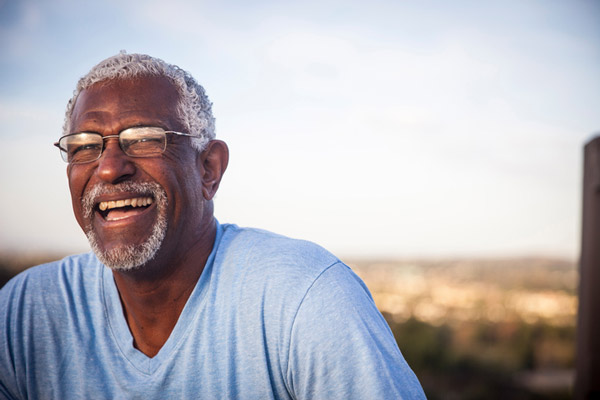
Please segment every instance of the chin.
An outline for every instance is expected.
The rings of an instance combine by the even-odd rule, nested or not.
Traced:
[[[152,233],[146,241],[138,245],[125,245],[113,249],[107,250],[102,247],[99,242],[96,234],[93,229],[88,229],[86,235],[93,251],[102,263],[113,270],[120,271],[128,271],[138,269],[153,259],[160,248],[166,233],[167,226],[165,217],[159,216],[153,227]]]

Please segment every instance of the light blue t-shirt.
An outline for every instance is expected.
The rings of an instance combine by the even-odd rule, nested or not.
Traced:
[[[156,356],[149,358],[134,347],[111,270],[101,264],[92,253],[68,257],[60,261],[32,268],[13,279],[0,292],[0,398],[17,399],[302,399],[408,399],[425,397],[417,379],[404,360],[384,319],[377,310],[365,285],[350,269],[328,252],[312,243],[290,239],[260,230],[240,228],[234,225],[218,225],[215,245],[202,274],[169,338]]]

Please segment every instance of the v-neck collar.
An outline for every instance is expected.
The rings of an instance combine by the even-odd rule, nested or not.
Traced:
[[[115,344],[125,359],[135,368],[144,374],[151,375],[162,365],[164,361],[169,359],[174,351],[179,347],[185,337],[188,330],[199,316],[204,305],[204,301],[210,281],[215,256],[222,234],[222,226],[216,221],[217,228],[215,242],[200,277],[185,305],[174,328],[165,343],[154,357],[149,357],[133,346],[134,341],[123,312],[122,305],[112,272],[109,268],[103,265],[101,269],[100,289],[103,301],[110,334]]]

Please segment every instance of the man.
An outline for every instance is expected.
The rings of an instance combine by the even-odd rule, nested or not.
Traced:
[[[214,218],[212,201],[228,163],[228,148],[224,142],[215,139],[211,106],[201,86],[185,71],[150,56],[121,53],[98,64],[80,82],[67,108],[64,134],[56,144],[66,162],[74,215],[89,240],[93,253],[73,256],[25,271],[0,290],[0,398],[67,399],[123,398],[150,399],[337,399],[424,398],[419,382],[405,362],[384,319],[376,309],[365,285],[339,260],[315,244],[293,240],[263,231],[219,224]]]

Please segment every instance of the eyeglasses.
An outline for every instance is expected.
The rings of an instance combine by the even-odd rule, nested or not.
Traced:
[[[68,163],[73,164],[79,164],[91,162],[99,159],[104,149],[104,140],[111,138],[118,138],[120,147],[125,154],[132,157],[151,157],[160,155],[165,151],[167,142],[166,135],[171,134],[182,136],[198,137],[195,135],[173,131],[166,131],[159,127],[131,127],[122,131],[117,135],[102,136],[100,133],[86,132],[75,133],[62,136],[54,145],[59,148],[63,160]]]

